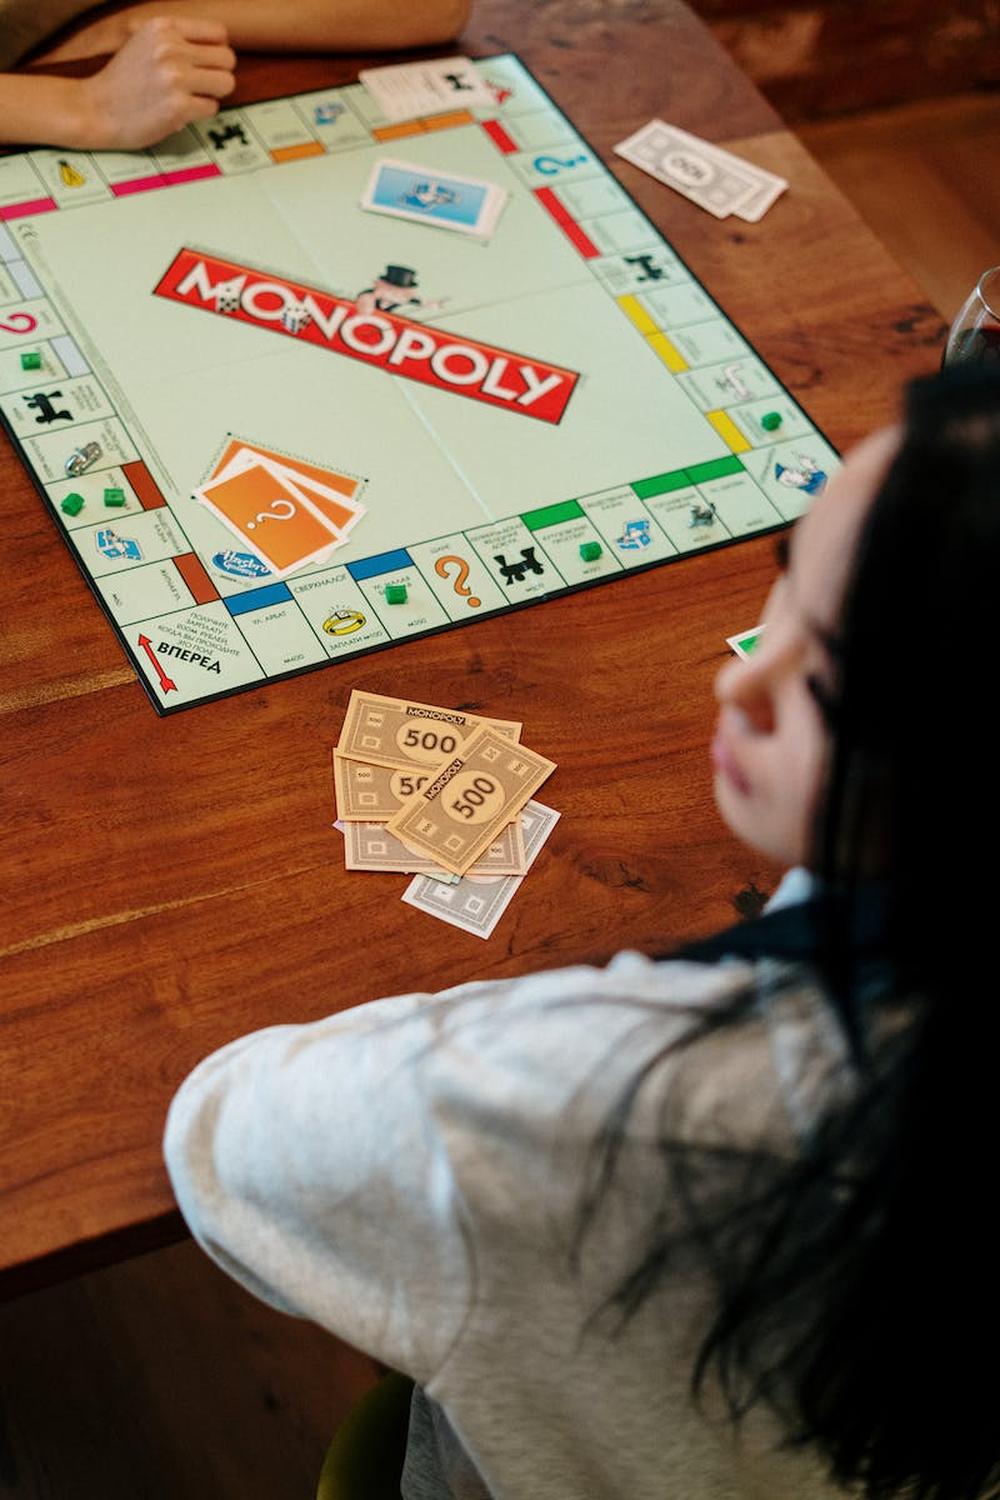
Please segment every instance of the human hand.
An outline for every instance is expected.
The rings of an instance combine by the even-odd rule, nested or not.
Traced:
[[[228,45],[226,28],[220,23],[190,18],[156,17],[138,23],[103,70],[79,83],[83,110],[79,144],[86,149],[139,149],[154,144],[193,121],[210,118],[218,112],[220,100],[234,90],[236,55]]]

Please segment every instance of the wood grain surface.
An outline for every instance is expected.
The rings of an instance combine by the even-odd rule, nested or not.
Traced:
[[[314,1018],[381,995],[583,961],[599,963],[623,945],[658,951],[752,912],[777,873],[727,835],[714,809],[706,753],[713,718],[712,677],[727,656],[725,636],[754,624],[773,572],[771,541],[752,541],[572,596],[159,720],[7,442],[0,440],[0,788],[3,839],[0,848],[0,1290],[9,1294],[181,1235],[159,1150],[166,1105],[184,1074],[211,1049],[255,1027]],[[937,365],[941,321],[698,20],[679,0],[481,0],[460,49],[479,55],[516,49],[836,445],[845,446],[894,414],[902,380]],[[352,686],[523,719],[526,742],[560,764],[544,795],[564,814],[551,843],[487,944],[401,904],[403,876],[345,875],[333,814],[330,754]],[[758,226],[715,220],[608,154],[611,144],[658,114],[788,176],[792,188]],[[354,78],[359,59],[250,58],[242,68],[242,100]]]
[[[695,9],[708,21],[717,37],[789,122],[802,122],[956,92],[994,89],[1000,80],[1000,13],[995,0],[881,0],[876,4],[859,4],[857,0],[696,0]]]

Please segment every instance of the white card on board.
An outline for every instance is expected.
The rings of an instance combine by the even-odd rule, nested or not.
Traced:
[[[494,102],[491,93],[468,58],[452,57],[364,70],[359,73],[359,78],[386,119],[393,122],[452,110],[491,106]]]

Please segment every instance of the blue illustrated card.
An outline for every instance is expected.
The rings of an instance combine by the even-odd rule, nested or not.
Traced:
[[[433,170],[415,164],[384,159],[376,164],[361,201],[362,208],[418,222],[431,223],[461,232],[481,235],[491,232],[507,195],[500,187],[489,182]]]

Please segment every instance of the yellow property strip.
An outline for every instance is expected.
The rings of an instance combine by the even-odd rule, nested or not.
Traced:
[[[677,373],[688,370],[687,361],[664,332],[656,332],[647,336],[647,341],[654,351],[671,372]]]
[[[658,330],[657,325],[642,306],[634,295],[624,295],[617,298],[618,304],[637,329],[644,335],[655,334]]]
[[[739,453],[750,450],[751,444],[724,410],[715,410],[705,413],[707,419],[726,443],[733,453]]]

